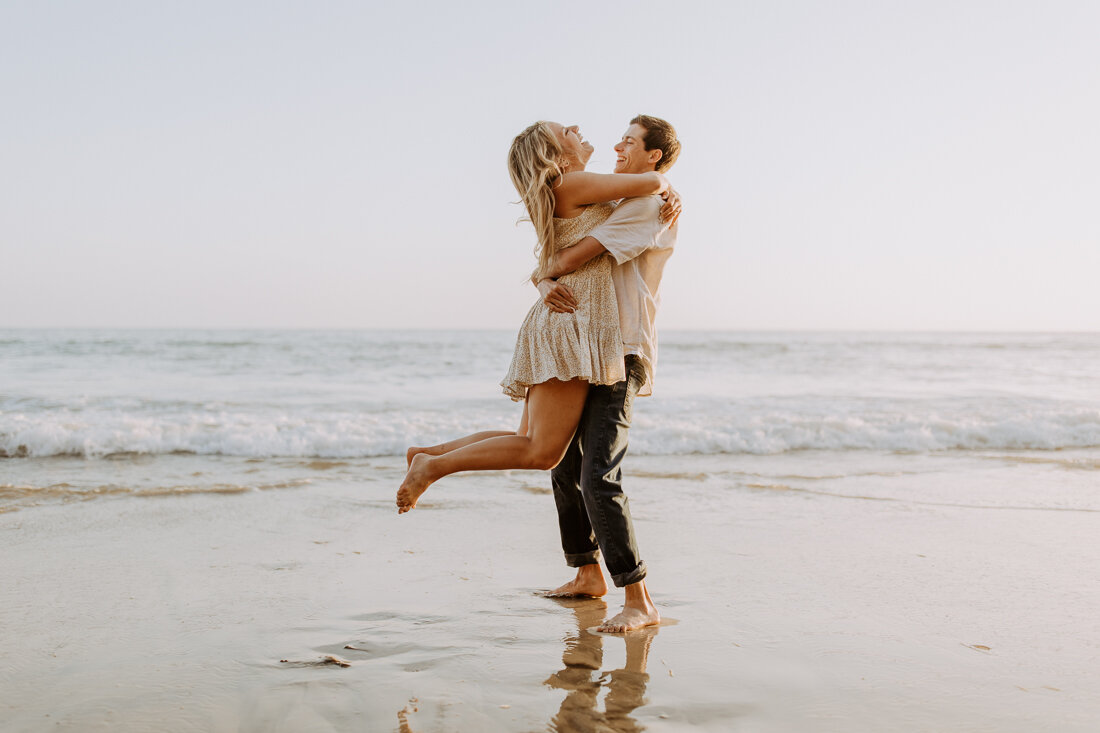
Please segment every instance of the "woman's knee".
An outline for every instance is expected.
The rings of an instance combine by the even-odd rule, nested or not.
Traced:
[[[558,446],[551,446],[534,444],[529,452],[528,459],[529,467],[534,470],[551,470],[559,464],[564,454],[564,450]]]

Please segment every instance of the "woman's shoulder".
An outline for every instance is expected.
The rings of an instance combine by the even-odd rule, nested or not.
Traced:
[[[555,213],[555,218],[571,219],[581,215],[591,204],[592,198],[589,198],[592,181],[608,177],[609,174],[600,174],[582,170],[563,173],[553,186],[554,195],[557,207],[564,207],[565,216],[559,216]]]

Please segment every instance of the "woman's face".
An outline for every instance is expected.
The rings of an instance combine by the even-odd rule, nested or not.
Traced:
[[[593,146],[582,137],[579,131],[579,127],[575,125],[565,126],[558,123],[549,123],[563,151],[563,156],[568,163],[571,170],[583,170],[593,152]]]

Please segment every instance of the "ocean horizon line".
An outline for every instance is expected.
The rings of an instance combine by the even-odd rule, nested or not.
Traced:
[[[0,331],[74,331],[85,332],[108,331],[143,332],[172,331],[211,332],[366,332],[389,333],[403,332],[418,333],[501,333],[514,332],[516,328],[499,326],[474,327],[382,326],[257,326],[235,325],[203,326],[192,325],[182,326],[24,326],[0,325]],[[1100,334],[1100,329],[1002,329],[878,328],[777,328],[755,327],[665,327],[659,333],[694,333],[799,334],[899,334],[921,334],[982,335],[989,334],[1008,335],[1087,335]]]

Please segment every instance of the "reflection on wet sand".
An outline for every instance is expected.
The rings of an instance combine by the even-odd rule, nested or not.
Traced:
[[[560,605],[573,610],[577,624],[577,633],[565,639],[565,650],[562,657],[564,669],[553,673],[544,683],[567,692],[558,712],[550,721],[551,730],[567,733],[599,731],[639,731],[644,728],[629,714],[644,703],[644,695],[649,677],[646,668],[650,646],[659,629],[655,626],[625,634],[626,660],[624,668],[601,673],[603,653],[603,637],[587,630],[602,623],[606,615],[607,604],[599,599],[552,599]],[[597,710],[599,690],[608,687],[603,712]]]

